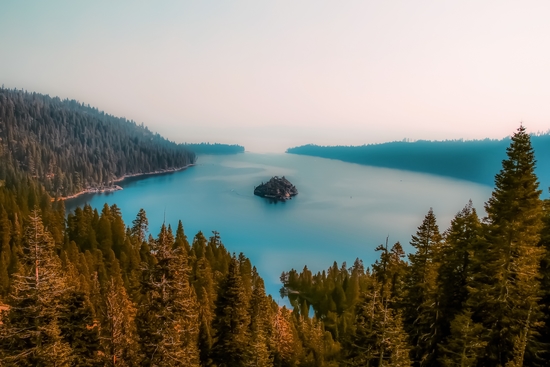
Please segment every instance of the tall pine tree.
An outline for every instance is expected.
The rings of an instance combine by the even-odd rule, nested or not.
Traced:
[[[450,324],[457,314],[463,311],[469,294],[468,288],[473,274],[472,258],[476,253],[476,248],[480,240],[482,233],[482,227],[471,201],[453,219],[450,227],[445,234],[445,239],[441,253],[441,264],[438,278],[440,298],[440,304],[442,312],[442,327],[443,337],[450,335]]]
[[[247,351],[249,339],[248,330],[250,319],[248,312],[247,296],[242,283],[239,266],[239,262],[235,256],[233,256],[229,265],[229,270],[225,278],[220,285],[219,293],[216,303],[216,311],[213,325],[217,333],[212,348],[212,359],[218,367],[245,367],[247,359]]]
[[[199,328],[196,295],[188,280],[188,271],[187,254],[183,247],[174,247],[174,239],[171,231],[163,225],[157,240],[152,242],[152,251],[158,262],[144,271],[143,287],[146,297],[137,318],[142,347],[144,354],[144,365],[151,366],[183,366],[190,367],[199,365],[198,336]]]
[[[409,254],[410,267],[406,282],[405,313],[404,312],[406,328],[410,336],[410,340],[413,347],[412,355],[415,366],[432,366],[437,355],[437,346],[441,339],[439,327],[440,320],[437,278],[442,240],[434,213],[431,208],[416,232],[412,237],[411,245],[416,249],[415,253]]]
[[[0,331],[0,357],[3,366],[69,366],[72,351],[70,346],[62,338],[60,327],[61,301],[64,297],[66,292],[66,284],[59,257],[55,254],[55,245],[50,235],[44,228],[41,216],[35,209],[29,217],[29,223],[24,239],[23,264],[19,272],[15,274],[10,295],[8,299],[9,310],[2,320],[4,324]]]
[[[540,297],[540,263],[544,255],[544,249],[538,246],[542,227],[542,204],[535,170],[535,159],[529,136],[522,125],[511,138],[511,144],[507,151],[507,159],[502,162],[502,170],[495,176],[495,188],[485,207],[487,213],[485,235],[483,246],[477,257],[479,271],[474,278],[470,303],[474,308],[473,318],[482,322],[487,332],[487,347],[480,363],[485,366],[523,365],[525,359],[534,361],[536,354],[536,346],[534,338],[541,315],[539,303]]]
[[[136,308],[130,300],[122,281],[119,271],[115,271],[108,283],[104,298],[105,302],[105,311],[104,324],[102,329],[106,361],[105,366],[116,366],[127,367],[140,365],[139,351],[137,333],[135,321],[136,312]]]

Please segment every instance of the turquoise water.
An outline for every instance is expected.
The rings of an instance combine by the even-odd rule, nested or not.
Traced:
[[[364,166],[320,158],[285,154],[264,154],[244,153],[224,156],[200,156],[196,166],[175,173],[127,179],[120,184],[124,190],[108,194],[85,195],[67,202],[68,211],[87,202],[100,211],[104,203],[117,204],[122,210],[126,224],[130,225],[140,208],[144,208],[149,219],[149,231],[156,236],[164,219],[174,228],[180,218],[189,240],[200,230],[209,238],[214,230],[220,233],[222,241],[230,252],[242,252],[249,257],[265,280],[267,291],[277,297],[280,286],[279,277],[282,272],[292,268],[301,269],[306,265],[314,271],[325,269],[335,261],[351,264],[358,256],[369,266],[378,256],[373,249],[389,236],[390,245],[400,240],[406,250],[411,249],[408,243],[431,206],[437,218],[441,231],[445,230],[454,216],[471,198],[479,213],[483,214],[483,204],[490,196],[492,188],[470,182],[405,171]],[[253,195],[253,187],[275,175],[284,176],[297,187],[299,194],[290,201],[276,203]]]

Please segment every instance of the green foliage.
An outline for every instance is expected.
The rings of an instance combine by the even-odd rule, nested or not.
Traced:
[[[250,342],[247,352],[246,360],[246,365],[252,367],[265,367],[273,365],[273,357],[270,352],[269,347],[269,336],[273,332],[272,327],[270,309],[270,301],[266,295],[263,281],[256,272],[256,268],[253,268],[252,277],[253,286],[249,308],[249,314],[250,320],[248,333],[250,338]]]
[[[160,365],[165,366],[199,366],[198,335],[198,322],[197,303],[195,293],[188,280],[188,272],[187,255],[183,247],[174,247],[174,239],[172,233],[163,225],[158,237],[153,243],[151,250],[155,255],[157,262],[153,265],[144,269],[142,281],[142,291],[145,296],[144,301],[138,311],[137,320],[138,331],[144,356],[143,365],[152,366]]]
[[[24,239],[23,265],[14,276],[12,290],[8,299],[9,309],[1,319],[4,324],[0,330],[0,360],[4,366],[69,366],[72,352],[70,345],[62,339],[62,331],[59,326],[63,306],[62,302],[66,294],[66,283],[59,257],[55,254],[54,245],[49,233],[45,230],[39,211],[33,211],[29,218],[29,222]]]
[[[0,169],[0,239],[0,322],[0,362],[7,366],[139,366],[143,365],[304,367],[369,366],[508,366],[544,366],[549,356],[550,285],[550,218],[548,202],[542,203],[534,170],[534,155],[523,127],[514,135],[491,199],[486,203],[487,218],[481,223],[471,203],[455,216],[449,229],[441,237],[434,213],[430,210],[410,242],[414,249],[407,261],[401,244],[377,246],[379,258],[369,271],[358,258],[351,267],[334,263],[325,271],[314,273],[305,266],[301,272],[293,270],[283,273],[281,294],[289,299],[293,310],[278,306],[265,292],[263,280],[245,255],[231,256],[216,232],[208,239],[199,231],[190,244],[180,221],[174,236],[170,227],[162,227],[156,239],[149,234],[145,210],[141,210],[127,229],[118,206],[103,206],[101,213],[87,205],[66,216],[63,202],[52,202],[45,189],[8,160],[1,161]],[[33,170],[40,173],[40,163],[32,163]]]
[[[104,298],[105,304],[104,308],[105,312],[103,319],[104,324],[102,328],[105,360],[105,365],[112,366],[139,366],[141,360],[135,321],[136,313],[136,309],[134,305],[130,300],[124,287],[120,274],[114,274],[107,286]]]
[[[83,291],[72,288],[65,297],[63,308],[59,316],[59,325],[62,338],[72,349],[72,353],[71,364],[78,366],[102,366],[103,364],[99,356],[100,349],[99,330],[99,326],[96,321],[92,307],[87,294]]]
[[[350,336],[349,343],[346,348],[347,355],[346,360],[349,365],[356,366],[383,366],[387,365],[396,366],[410,366],[409,352],[410,348],[407,341],[407,335],[404,330],[400,314],[391,308],[389,299],[384,297],[381,285],[375,282],[373,290],[365,293],[361,301],[357,304],[355,312],[354,331]]]
[[[473,313],[466,311],[457,315],[450,325],[451,335],[447,340],[445,344],[441,349],[442,351],[440,359],[441,366],[446,367],[471,367],[476,366],[479,358],[482,355],[487,343],[482,337],[483,333],[483,328],[481,324],[474,323],[471,317]]]
[[[216,331],[216,335],[212,349],[212,358],[215,364],[220,367],[238,367],[246,365],[246,347],[249,342],[249,336],[247,330],[250,320],[250,316],[247,311],[247,296],[243,284],[241,276],[239,262],[235,256],[233,256],[229,265],[229,270],[225,278],[221,284],[216,303],[216,311],[213,325]]]
[[[476,251],[476,246],[479,242],[483,233],[481,225],[476,212],[470,201],[466,207],[454,217],[450,227],[445,234],[445,239],[441,253],[441,264],[438,279],[440,297],[440,306],[444,316],[442,333],[445,336],[449,334],[450,323],[458,313],[463,310],[469,294],[468,289],[471,285],[471,281],[473,274],[472,261]]]
[[[148,221],[145,210],[140,209],[135,219],[132,223],[131,233],[137,238],[138,243],[142,243],[145,239],[145,235],[147,234],[148,228]]]
[[[487,345],[482,364],[489,366],[504,365],[519,358],[524,364],[524,358],[534,361],[537,355],[535,338],[541,317],[539,301],[541,296],[539,267],[544,255],[544,249],[539,246],[540,234],[543,227],[542,216],[542,203],[536,175],[534,171],[535,166],[534,153],[524,127],[522,125],[512,138],[512,142],[507,151],[508,159],[504,160],[502,170],[495,178],[495,189],[485,208],[488,215],[483,240],[476,258],[477,268],[471,290],[471,296],[468,302],[474,312],[473,319],[483,324],[486,330]]]
[[[182,144],[176,144],[167,140],[132,121],[111,116],[74,100],[62,100],[39,94],[0,88],[0,155],[6,168],[0,170],[0,179],[10,181],[2,173],[6,170],[13,170],[27,174],[37,179],[52,196],[67,196],[78,192],[89,187],[101,187],[110,183],[115,179],[128,175],[183,167],[195,162],[195,155]],[[31,191],[27,197],[31,209],[38,200]]]
[[[550,360],[550,278],[550,200],[545,200],[543,207],[543,227],[541,234],[540,246],[545,250],[545,255],[541,261],[541,266],[540,270],[541,274],[541,299],[540,303],[545,313],[543,319],[544,325],[541,329],[541,334],[538,340],[543,344],[539,347],[544,351],[540,354],[542,360]]]
[[[430,366],[437,357],[437,345],[441,340],[440,295],[438,289],[437,279],[440,264],[439,260],[442,246],[442,240],[434,213],[431,208],[418,229],[416,235],[413,235],[410,243],[417,251],[409,255],[410,265],[406,282],[406,294],[404,302],[404,315],[405,327],[410,336],[410,340],[413,347],[412,355],[415,365],[423,365]]]

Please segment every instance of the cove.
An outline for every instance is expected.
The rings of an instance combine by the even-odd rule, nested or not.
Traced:
[[[367,267],[379,257],[374,248],[388,238],[390,244],[400,241],[406,251],[410,251],[409,241],[431,206],[442,232],[448,227],[452,219],[471,199],[480,216],[484,215],[483,204],[491,195],[492,187],[455,179],[407,171],[366,166],[322,158],[285,154],[259,154],[247,152],[233,155],[199,156],[196,165],[179,172],[125,179],[119,184],[124,190],[103,194],[88,194],[66,201],[67,212],[87,203],[100,211],[104,203],[116,204],[121,208],[126,225],[130,225],[140,208],[145,209],[149,222],[149,232],[156,237],[164,220],[175,229],[180,218],[190,243],[197,232],[202,231],[207,238],[215,231],[219,232],[223,243],[230,252],[244,253],[258,269],[266,284],[266,291],[278,299],[280,273],[294,268],[300,270],[306,265],[314,272],[328,268],[336,260],[340,266],[344,260],[350,267],[356,258],[361,258]],[[269,180],[273,176],[285,176],[297,187],[299,194],[287,202],[275,202],[253,195],[254,187]]]

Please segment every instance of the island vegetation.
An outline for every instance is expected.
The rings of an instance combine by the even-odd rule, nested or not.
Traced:
[[[165,224],[149,233],[146,211],[140,209],[132,223],[125,223],[118,205],[106,205],[99,211],[87,205],[67,214],[62,200],[53,200],[41,176],[32,172],[47,172],[46,160],[35,160],[35,171],[21,168],[4,158],[0,165],[0,366],[215,366],[219,367],[364,366],[465,366],[545,366],[550,358],[550,230],[550,201],[541,199],[530,135],[521,126],[511,139],[495,181],[493,194],[484,206],[488,217],[480,218],[470,202],[457,214],[448,229],[440,232],[434,212],[430,209],[409,242],[415,250],[407,255],[399,243],[378,246],[379,259],[369,267],[358,259],[351,265],[334,263],[328,270],[314,274],[308,269],[283,271],[281,295],[289,298],[292,308],[281,307],[265,290],[259,272],[244,254],[229,254],[216,231],[208,238],[200,231],[190,241],[180,221],[175,229]],[[7,113],[28,123],[33,121],[27,114]],[[29,94],[12,92],[20,99],[31,98]]]
[[[287,149],[287,153],[314,156],[373,166],[407,170],[445,176],[492,186],[502,160],[506,158],[505,151],[511,142],[510,137],[499,140],[486,139],[482,140],[458,140],[432,141],[422,140],[413,142],[402,141],[356,146],[330,146],[306,145]],[[550,182],[550,133],[531,135],[532,144],[536,153],[537,166],[536,173],[540,179],[546,182]]]
[[[274,176],[267,183],[262,183],[254,188],[254,195],[266,198],[277,201],[285,201],[290,199],[294,196],[298,194],[298,192],[295,186],[283,176],[282,177]]]

